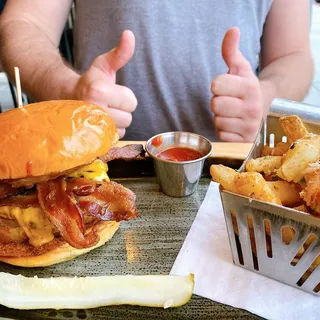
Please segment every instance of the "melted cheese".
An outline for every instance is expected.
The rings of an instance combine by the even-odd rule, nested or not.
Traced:
[[[97,181],[105,181],[109,182],[110,180],[107,174],[108,168],[107,164],[100,160],[95,160],[94,162],[88,165],[84,166],[73,172],[68,176],[74,178],[80,177]]]
[[[2,206],[0,209],[0,217],[13,220],[15,219],[22,228],[28,237],[30,244],[36,247],[52,241],[54,237],[55,228],[54,227],[44,213],[41,208],[30,207],[28,208],[22,208],[10,206]],[[110,180],[107,174],[108,168],[107,164],[106,164],[100,160],[96,160],[92,163],[82,167],[70,174],[69,177],[75,178],[80,177],[97,181],[105,181],[109,182]]]
[[[8,206],[0,207],[0,217],[8,219],[16,219],[18,223],[22,228],[28,237],[29,239],[29,243],[35,247],[36,247],[49,242],[54,239],[54,227],[48,219],[43,212],[41,208],[37,208],[31,207],[27,208],[23,208]]]

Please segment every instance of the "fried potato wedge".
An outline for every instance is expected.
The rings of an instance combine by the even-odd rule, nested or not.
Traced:
[[[282,231],[282,241],[286,244],[288,245],[293,239],[295,235],[295,231],[290,227],[284,226],[281,231]],[[298,253],[302,255],[303,253],[303,251],[302,251]]]
[[[273,148],[267,145],[264,146],[261,152],[261,157],[266,156],[282,156],[287,152],[291,145],[291,143],[289,142],[278,142],[274,148],[273,146]]]
[[[268,176],[272,174],[275,170],[280,168],[282,164],[282,157],[280,156],[266,156],[264,157],[257,158],[255,159],[251,159],[247,162],[246,166],[246,170],[249,172],[258,172],[263,173]]]
[[[280,117],[279,122],[284,132],[287,137],[287,139],[293,142],[297,141],[297,140],[302,138],[309,133],[302,121],[298,116],[294,115],[290,116]]]
[[[237,192],[242,195],[255,199],[273,203],[281,205],[281,200],[275,195],[266,182],[261,174],[256,172],[244,172],[239,174],[234,178],[234,182]]]
[[[214,181],[222,185],[223,188],[228,191],[232,192],[237,193],[234,182],[234,179],[239,173],[233,169],[230,168],[223,165],[211,165],[210,169],[210,173]]]
[[[309,207],[315,211],[320,214],[320,169],[318,169],[311,172],[306,175],[306,186],[305,188],[300,194],[303,199]]]
[[[301,211],[302,212],[307,213],[309,214],[308,210],[306,206],[306,205],[303,204],[298,206],[291,208],[297,210],[297,211]]]
[[[279,181],[266,182],[277,198],[278,197],[281,201],[282,205],[287,206],[293,206],[300,203],[301,201],[300,192],[302,191],[300,185],[295,183],[290,183],[286,181],[279,180]]]
[[[293,181],[298,183],[303,177],[303,171],[305,170],[309,163],[317,162],[320,158],[320,135],[308,134],[304,138],[300,139],[293,144],[288,151],[282,165],[278,170],[277,173],[280,178],[289,182]]]

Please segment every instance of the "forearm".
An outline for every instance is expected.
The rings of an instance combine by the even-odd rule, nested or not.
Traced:
[[[274,98],[283,98],[298,101],[302,100],[309,90],[313,76],[313,62],[310,53],[306,52],[298,52],[300,53],[295,53],[279,58],[263,68],[259,76],[262,93],[264,112],[265,116],[268,112],[269,106]]]
[[[27,21],[22,20],[18,21],[10,21],[4,25],[1,25],[1,38],[0,47],[3,66],[12,82],[14,78],[14,67],[19,66],[22,90],[35,100],[65,99],[72,98],[72,93],[78,80],[79,76],[72,68],[65,63],[58,50],[45,34],[40,31],[35,25]]]

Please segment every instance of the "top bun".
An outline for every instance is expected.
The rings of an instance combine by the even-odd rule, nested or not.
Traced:
[[[61,172],[82,165],[92,162],[95,158],[107,153],[112,146],[118,139],[116,127],[111,117],[101,108],[88,102],[67,100],[57,100],[31,104],[5,112],[0,115],[0,179],[13,179],[24,178],[28,176],[38,176]]]

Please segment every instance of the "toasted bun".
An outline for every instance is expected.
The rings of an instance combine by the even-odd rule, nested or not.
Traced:
[[[35,103],[0,114],[0,179],[13,179],[24,178],[28,176],[39,176],[63,171],[92,162],[95,158],[108,152],[112,145],[117,142],[118,136],[115,125],[111,117],[101,108],[93,104],[81,101],[63,100]]]
[[[112,221],[113,222],[105,221],[100,221],[99,226],[98,233],[100,237],[100,241],[94,246],[89,248],[81,249],[77,249],[72,247],[68,244],[64,242],[61,246],[55,248],[43,254],[37,256],[23,257],[0,257],[0,261],[13,265],[23,267],[46,267],[55,264],[74,259],[78,256],[85,254],[94,249],[104,244],[111,239],[119,227],[120,223]],[[87,230],[90,231],[90,228]]]

